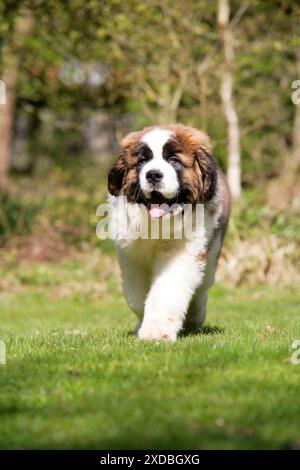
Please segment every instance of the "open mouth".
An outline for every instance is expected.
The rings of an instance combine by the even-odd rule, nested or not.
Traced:
[[[151,218],[160,218],[164,216],[173,212],[170,208],[172,205],[176,203],[176,198],[168,199],[163,196],[160,192],[156,191],[152,191],[151,194],[150,198],[148,200],[147,209],[149,214]]]

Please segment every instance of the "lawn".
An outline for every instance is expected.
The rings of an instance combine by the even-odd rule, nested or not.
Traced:
[[[118,278],[113,269],[101,281],[104,287],[95,294],[93,286],[97,284],[95,273],[99,267],[84,266],[80,261],[53,267],[38,265],[1,273],[11,284],[0,292],[0,308],[1,314],[0,337],[7,344],[7,365],[0,365],[0,448],[21,448],[132,449],[136,448],[265,449],[300,447],[300,366],[290,362],[292,340],[300,339],[299,307],[300,293],[296,289],[284,290],[258,287],[227,289],[217,285],[211,291],[206,328],[201,334],[181,338],[174,344],[141,343],[131,334],[136,320],[127,307],[120,292]],[[93,284],[89,291],[83,281],[88,267]],[[60,289],[65,278],[66,292]]]

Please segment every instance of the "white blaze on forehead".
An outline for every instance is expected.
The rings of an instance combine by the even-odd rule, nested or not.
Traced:
[[[162,158],[163,156],[163,148],[165,144],[169,139],[171,136],[171,132],[165,129],[155,128],[147,133],[143,136],[142,141],[143,142],[147,144],[151,150],[155,159],[158,158]]]
[[[152,183],[147,180],[147,172],[150,170],[160,170],[163,176],[157,189],[163,196],[170,199],[176,195],[179,189],[179,185],[176,172],[172,165],[163,158],[163,147],[173,134],[165,129],[155,128],[144,135],[141,141],[149,146],[154,156],[144,164],[139,175],[140,185],[143,192],[147,198],[150,198],[151,192],[153,189]]]

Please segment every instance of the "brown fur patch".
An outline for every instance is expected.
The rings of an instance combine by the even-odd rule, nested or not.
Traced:
[[[188,156],[192,155],[196,148],[200,148],[210,153],[211,151],[211,144],[208,136],[203,132],[191,127],[180,124],[171,125],[163,126],[161,127],[170,130],[173,134],[175,138],[183,147],[183,152]]]
[[[219,224],[222,234],[222,239],[224,238],[227,228],[230,216],[231,210],[231,196],[227,181],[222,171],[219,168],[218,173],[218,189],[220,200],[222,207],[222,213],[219,220]]]
[[[191,127],[180,124],[165,126],[164,127],[172,132],[178,149],[178,156],[186,168],[182,177],[183,181],[190,189],[190,198],[192,203],[205,202],[213,196],[216,184],[216,166],[213,158],[211,155],[211,144],[208,136],[203,132]]]
[[[112,195],[117,196],[122,192],[131,200],[134,194],[135,188],[137,184],[137,173],[136,169],[137,161],[137,156],[140,140],[143,134],[142,130],[137,132],[133,132],[127,135],[121,142],[121,149],[119,157],[111,169],[108,176],[108,187],[109,191]]]

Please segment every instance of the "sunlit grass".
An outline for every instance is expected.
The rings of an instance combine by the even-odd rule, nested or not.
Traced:
[[[0,365],[0,388],[1,448],[281,448],[296,445],[300,437],[300,366],[289,362],[291,341],[300,338],[299,311],[299,292],[264,289],[251,290],[241,289],[225,290],[217,286],[212,290],[209,303],[207,327],[201,335],[180,338],[175,345],[140,343],[131,333],[135,325],[135,319],[112,281],[109,289],[95,299],[89,296],[55,296],[55,285],[49,285],[46,270],[43,276],[45,284],[28,274],[22,278],[25,288],[13,293],[3,292],[0,297],[1,323],[0,336],[7,344],[7,365]]]

